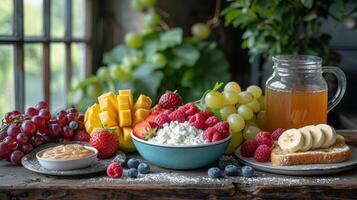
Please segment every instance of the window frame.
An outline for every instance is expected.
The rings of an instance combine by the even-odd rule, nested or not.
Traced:
[[[85,65],[85,77],[89,76],[92,72],[93,68],[93,59],[92,36],[94,31],[94,27],[93,23],[95,22],[93,13],[95,5],[95,0],[85,0],[85,11],[84,38],[77,38],[72,36],[72,10],[73,0],[65,0],[65,32],[64,37],[51,37],[51,0],[43,0],[43,6],[42,10],[43,14],[43,33],[39,36],[24,36],[24,0],[13,0],[13,12],[12,35],[0,35],[0,44],[9,44],[13,45],[14,55],[14,85],[15,89],[14,93],[15,99],[15,108],[21,111],[24,111],[25,103],[25,83],[24,54],[24,45],[30,43],[37,43],[42,44],[43,57],[42,58],[42,76],[43,94],[44,100],[48,102],[51,106],[51,100],[50,96],[51,92],[50,85],[51,80],[50,57],[50,44],[55,43],[62,43],[65,47],[65,87],[66,95],[71,88],[72,68],[71,43],[80,43],[85,45],[85,57],[84,61]]]

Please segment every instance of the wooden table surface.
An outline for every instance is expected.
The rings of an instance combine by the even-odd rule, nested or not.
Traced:
[[[14,167],[3,161],[0,161],[0,199],[83,199],[87,200],[116,199],[203,199],[231,199],[231,197],[261,199],[259,198],[278,199],[304,199],[309,198],[320,199],[324,198],[329,199],[357,199],[357,168],[341,173],[333,175],[303,177],[295,176],[285,176],[261,172],[257,172],[255,177],[251,178],[240,177],[220,179],[211,179],[206,176],[207,169],[191,171],[176,171],[160,169],[152,166],[153,173],[146,175],[141,175],[136,179],[125,178],[117,179],[111,179],[102,174],[86,177],[56,177],[37,174],[29,171],[22,167]],[[339,132],[344,135],[348,144],[357,147],[357,130],[344,130]]]

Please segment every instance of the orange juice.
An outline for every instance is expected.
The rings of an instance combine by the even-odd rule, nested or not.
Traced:
[[[271,88],[267,87],[266,96],[266,104],[267,102],[265,128],[269,131],[273,131],[278,128],[299,128],[307,125],[325,123],[327,122],[327,103],[328,101],[327,90],[313,91],[303,91],[295,90],[285,91]]]

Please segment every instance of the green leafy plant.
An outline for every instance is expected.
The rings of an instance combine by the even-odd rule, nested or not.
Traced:
[[[159,94],[167,90],[177,90],[185,101],[191,101],[199,99],[204,91],[209,88],[218,81],[226,82],[231,79],[228,70],[229,64],[221,51],[217,47],[216,43],[208,41],[204,41],[210,34],[209,26],[201,23],[193,30],[193,37],[184,37],[183,32],[181,28],[169,28],[160,15],[154,12],[152,0],[147,4],[146,0],[133,0],[133,7],[138,10],[147,12],[145,19],[147,27],[143,33],[128,33],[125,37],[125,44],[121,44],[104,54],[103,63],[106,65],[99,68],[96,74],[83,81],[71,90],[68,100],[70,104],[77,104],[77,107],[84,108],[95,101],[99,94],[109,91],[116,91],[123,88],[131,88],[135,95],[143,93],[157,100]]]
[[[339,60],[339,55],[330,49],[329,44],[331,37],[329,34],[321,33],[321,21],[329,17],[343,24],[348,28],[354,28],[355,25],[351,26],[351,20],[355,20],[350,16],[357,11],[357,6],[349,10],[347,9],[346,2],[356,2],[355,0],[351,1],[337,0],[292,0],[288,1],[280,0],[265,1],[261,0],[233,0],[221,13],[225,18],[225,24],[240,28],[244,30],[242,47],[249,49],[250,58],[251,62],[258,54],[268,55],[281,54],[304,54],[317,55],[323,57],[327,64],[336,64]]]

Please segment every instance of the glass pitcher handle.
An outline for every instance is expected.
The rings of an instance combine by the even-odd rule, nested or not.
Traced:
[[[337,78],[338,86],[336,93],[332,99],[328,102],[328,112],[330,112],[340,101],[344,95],[344,94],[346,90],[346,78],[345,74],[340,68],[331,66],[324,66],[322,69],[323,73],[331,73]]]

